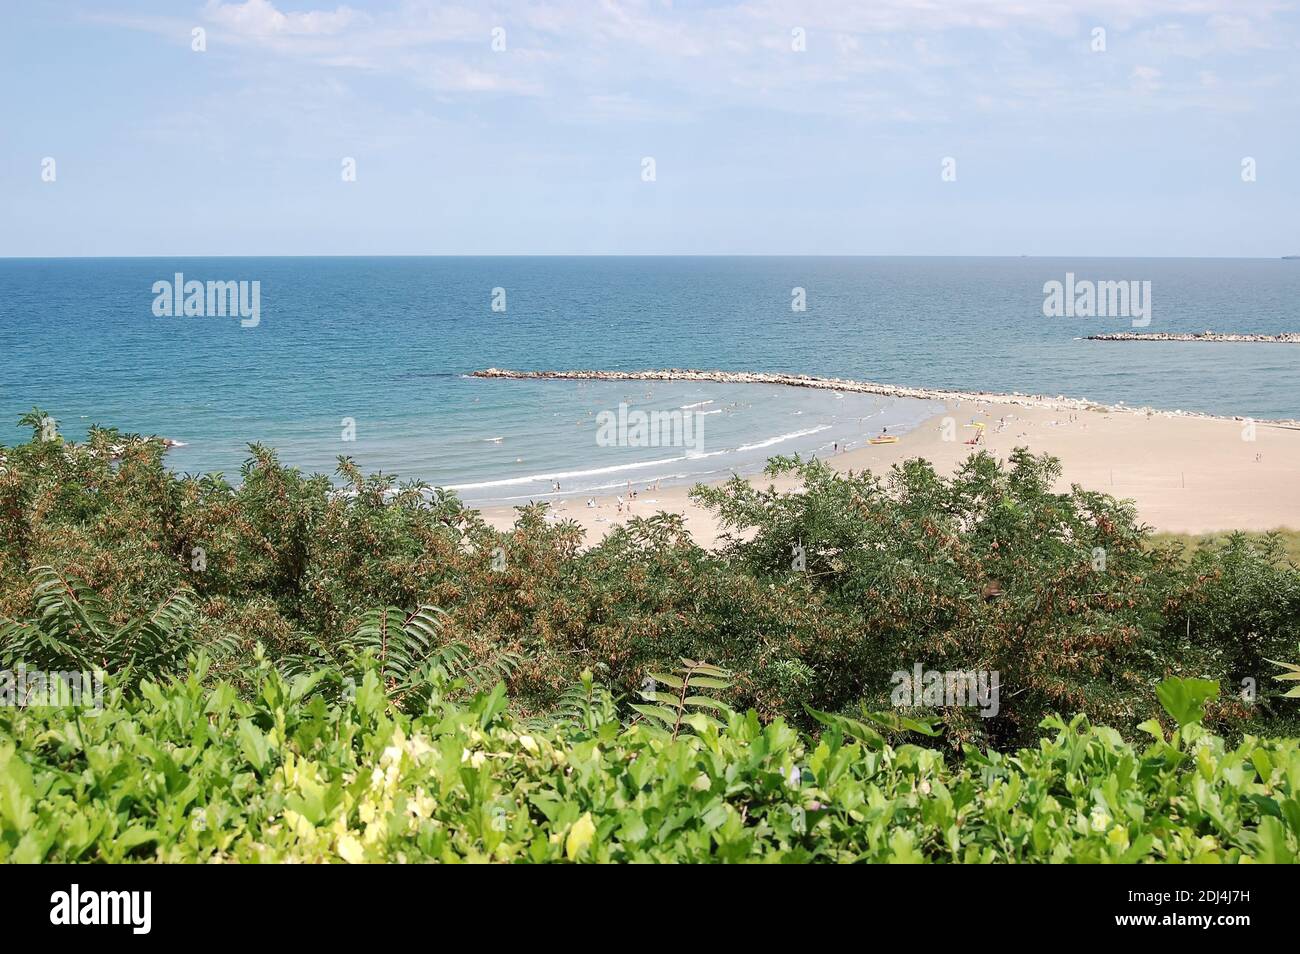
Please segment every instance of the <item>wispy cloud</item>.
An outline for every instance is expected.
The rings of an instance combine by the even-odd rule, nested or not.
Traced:
[[[717,108],[758,108],[826,115],[932,118],[974,107],[986,112],[1035,106],[1034,96],[1055,96],[1064,88],[1086,93],[1094,76],[1080,74],[1091,28],[1101,26],[1111,31],[1110,56],[1126,61],[1133,85],[1148,91],[1160,86],[1171,95],[1208,86],[1200,80],[1205,64],[1184,85],[1162,60],[1295,46],[1295,29],[1279,30],[1277,18],[1294,11],[1294,3],[1273,0],[1243,5],[1237,0],[960,0],[938,3],[898,0],[859,2],[754,0],[720,5],[678,7],[664,0],[557,0],[547,3],[502,0],[491,8],[411,0],[394,5],[289,11],[268,0],[210,1],[198,12],[217,44],[228,44],[320,68],[391,75],[443,95],[511,95],[552,98],[572,119],[650,116],[662,112],[667,101]],[[1072,82],[1040,82],[1063,69],[1077,73]],[[805,49],[795,51],[791,33],[802,30]],[[506,49],[492,50],[494,29]],[[864,96],[862,84],[872,83],[875,93]],[[1186,102],[1204,109],[1204,97]]]
[[[268,0],[246,0],[242,3],[224,3],[219,0],[210,0],[204,11],[205,19],[220,25],[241,36],[273,41],[287,37],[338,36],[351,27],[363,26],[371,18],[346,6],[340,6],[333,11],[281,12]]]
[[[973,248],[1000,230],[1014,253],[1044,247],[1025,238],[1054,230],[1071,249],[1083,226],[1063,208],[1132,221],[1187,216],[1165,231],[1181,240],[1226,241],[1204,213],[1206,182],[1248,242],[1261,243],[1295,183],[1286,171],[1300,144],[1294,89],[1300,84],[1300,0],[563,0],[97,0],[50,0],[50,5],[21,9],[7,21],[22,75],[42,75],[42,97],[15,97],[0,158],[69,152],[67,169],[112,170],[116,200],[102,200],[105,235],[164,190],[191,203],[195,247],[204,248],[205,215],[230,222],[230,248],[259,247],[267,221],[343,249],[393,249],[389,235],[437,235],[444,250],[593,249],[643,251],[673,247],[663,236],[681,234],[695,250],[861,248],[891,226],[876,250],[941,249],[935,237],[959,236]],[[48,201],[73,192],[71,187],[29,196],[33,228],[86,234],[80,224],[48,218]],[[784,202],[813,230],[773,235]],[[1242,156],[1259,156],[1265,175],[1247,188],[1236,173]],[[340,158],[356,157],[361,174],[350,187],[339,185]],[[960,178],[944,185],[936,171],[943,156],[959,157]],[[641,182],[638,163],[656,155],[661,175],[653,187]],[[1109,251],[1115,229],[1098,225],[1097,246]],[[206,53],[190,50],[195,28],[206,30]]]

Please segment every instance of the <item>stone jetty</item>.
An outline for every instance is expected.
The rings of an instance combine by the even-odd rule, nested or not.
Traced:
[[[525,380],[642,381],[671,381],[777,385],[869,394],[943,402],[966,401],[995,405],[1056,408],[1060,409],[1214,419],[1246,420],[1241,417],[1226,418],[1202,413],[1129,406],[1123,403],[1108,405],[1081,398],[1025,394],[1018,392],[1006,393],[909,387],[840,378],[763,372],[739,372],[672,368],[636,371],[586,370],[519,370],[488,368],[472,372],[472,377]],[[1300,426],[1298,421],[1259,421],[1291,427]]]
[[[1101,341],[1165,341],[1188,342],[1243,342],[1266,343],[1287,343],[1300,344],[1300,333],[1282,333],[1274,335],[1216,333],[1208,330],[1202,333],[1184,334],[1162,333],[1134,333],[1124,332],[1086,336],[1082,340]]]

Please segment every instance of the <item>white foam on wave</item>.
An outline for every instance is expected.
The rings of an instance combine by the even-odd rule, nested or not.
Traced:
[[[781,442],[821,432],[830,428],[831,424],[823,424],[815,427],[783,434],[757,443],[742,445],[735,450],[739,451],[747,451],[765,448]]]
[[[821,432],[830,428],[830,424],[823,424],[815,427],[786,433],[758,442],[716,451],[701,453],[691,453],[676,457],[614,465],[608,467],[543,473],[505,479],[446,485],[446,489],[458,491],[481,490],[502,487],[521,486],[533,483],[553,483],[557,481],[566,481],[612,473],[618,473],[688,461],[693,461],[766,448],[779,443]]]
[[[471,490],[495,487],[516,486],[537,482],[553,482],[559,480],[566,480],[680,462],[688,459],[683,456],[615,465],[610,467],[529,475],[522,477],[471,483],[446,485],[446,489],[457,490]]]
[[[715,403],[712,399],[680,406],[678,409],[683,410],[688,410],[709,405]]]

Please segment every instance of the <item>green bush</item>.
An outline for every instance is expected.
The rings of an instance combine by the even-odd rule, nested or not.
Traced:
[[[366,668],[354,692],[338,693],[325,669],[287,679],[262,658],[250,698],[208,676],[201,662],[178,681],[143,682],[136,693],[110,686],[102,713],[53,708],[0,708],[0,861],[331,861],[1108,862],[1291,862],[1300,850],[1300,749],[1296,740],[1245,739],[1232,748],[1198,721],[1209,692],[1200,684],[1171,680],[1160,687],[1172,724],[1146,723],[1147,744],[1139,747],[1081,717],[1045,720],[1038,745],[1007,755],[968,749],[962,757],[910,744],[892,745],[860,721],[831,718],[818,739],[802,734],[779,718],[764,724],[754,712],[728,715],[726,724],[691,719],[675,736],[649,719],[624,726],[589,674],[571,698],[573,710],[548,724],[524,723],[511,714],[502,684],[461,704],[436,691],[418,716],[389,701],[376,665]]]
[[[211,674],[252,693],[247,663],[255,644],[284,669],[346,664],[371,613],[438,612],[437,647],[458,646],[475,672],[505,674],[515,713],[525,719],[553,713],[586,669],[616,695],[632,696],[647,678],[683,657],[708,661],[734,673],[724,701],[806,730],[815,726],[807,711],[878,711],[891,706],[891,675],[911,668],[999,672],[1003,698],[994,719],[957,706],[907,712],[913,718],[939,718],[946,747],[1032,745],[1050,712],[1078,712],[1131,738],[1157,710],[1155,685],[1170,675],[1217,680],[1226,691],[1207,713],[1206,726],[1226,737],[1299,734],[1294,706],[1279,705],[1268,681],[1269,659],[1283,658],[1300,638],[1300,574],[1275,541],[1237,538],[1186,557],[1178,545],[1156,544],[1128,505],[1100,493],[1053,493],[1057,462],[1019,451],[1004,465],[981,452],[949,479],[915,459],[883,475],[836,473],[821,463],[778,458],[769,471],[797,476],[801,490],[780,492],[739,481],[697,492],[736,538],[717,553],[698,547],[673,514],[638,519],[585,548],[576,524],[548,521],[545,505],[522,508],[512,530],[497,533],[451,495],[361,472],[342,458],[335,481],[285,468],[268,449],[253,445],[236,487],[219,475],[177,476],[165,469],[161,443],[98,428],[82,444],[48,438],[33,411],[34,440],[0,452],[0,619],[11,623],[3,643],[10,660],[56,648],[70,657],[92,653],[109,668],[124,664],[105,642],[120,631],[149,637],[153,613],[184,600],[185,624],[174,645],[129,656],[139,675],[173,672],[186,651],[202,648],[212,656]],[[103,618],[71,641],[42,608],[49,575],[85,582],[70,598]]]
[[[882,479],[869,473],[840,475],[821,462],[786,458],[771,460],[768,473],[798,477],[799,491],[762,490],[741,479],[695,492],[699,500],[714,507],[734,537],[722,556],[747,577],[794,594],[852,638],[833,666],[815,665],[819,708],[839,708],[861,699],[877,709],[889,705],[889,674],[918,660],[930,669],[999,671],[1006,701],[1000,718],[981,720],[969,710],[944,711],[951,738],[1014,745],[1029,741],[1046,712],[1078,711],[1131,732],[1155,711],[1154,686],[1168,675],[1205,676],[1235,686],[1248,677],[1263,686],[1269,655],[1283,653],[1300,638],[1300,576],[1273,536],[1254,544],[1237,535],[1228,546],[1183,560],[1178,547],[1152,545],[1148,529],[1137,524],[1132,505],[1075,487],[1066,495],[1050,491],[1061,471],[1057,460],[1017,450],[1005,467],[986,453],[973,454],[951,479],[941,478],[925,460],[910,460]],[[1295,732],[1294,712],[1278,710],[1261,694],[1248,705],[1227,698],[1210,716],[1224,730],[1263,729]],[[803,568],[791,566],[796,545]]]

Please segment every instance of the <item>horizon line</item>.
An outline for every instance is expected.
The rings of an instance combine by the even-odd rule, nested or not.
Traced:
[[[120,255],[0,255],[0,261],[120,260],[244,258],[275,259],[310,259],[333,258],[343,259],[418,258],[754,258],[844,258],[880,259],[902,258],[979,259],[1171,259],[1261,261],[1286,260],[1300,258],[1300,253],[1289,253],[1273,256],[1251,255],[1085,254],[989,254],[985,255],[896,253],[655,253],[560,253],[292,253],[142,254]]]

